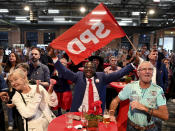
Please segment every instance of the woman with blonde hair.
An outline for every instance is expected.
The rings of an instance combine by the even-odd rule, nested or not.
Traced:
[[[48,124],[52,121],[55,117],[50,109],[49,105],[50,106],[55,107],[58,103],[56,94],[55,93],[52,88],[53,88],[53,84],[52,81],[48,91],[48,93],[37,81],[37,85],[29,85],[29,83],[26,75],[25,72],[20,69],[16,69],[11,73],[9,74],[8,79],[11,85],[16,91],[13,97],[12,98],[12,103],[14,104],[21,115],[25,120],[24,121],[24,127],[26,131],[32,131],[30,130],[41,131],[47,131]]]

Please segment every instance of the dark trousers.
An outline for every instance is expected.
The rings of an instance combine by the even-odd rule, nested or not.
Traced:
[[[114,88],[108,87],[106,89],[106,109],[109,109],[111,103],[114,98],[119,94],[117,92]]]
[[[0,131],[5,131],[5,121],[3,109],[0,109]],[[1,105],[1,107],[2,107],[2,106]]]

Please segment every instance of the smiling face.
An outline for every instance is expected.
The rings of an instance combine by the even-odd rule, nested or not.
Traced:
[[[149,62],[146,61],[142,63],[141,64],[138,69],[138,73],[137,71],[140,81],[144,83],[150,83],[153,75],[153,65]]]
[[[88,63],[85,63],[84,69],[84,73],[87,78],[90,78],[94,76],[95,72],[95,67],[94,63],[90,62],[86,62]]]
[[[27,83],[27,77],[24,72],[20,69],[16,69],[13,73],[8,76],[8,81],[9,79],[10,84],[12,87],[13,88],[18,91],[23,91],[24,89],[24,85],[28,84]]]

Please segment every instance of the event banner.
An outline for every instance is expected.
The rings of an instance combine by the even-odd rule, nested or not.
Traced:
[[[112,41],[113,39],[122,37],[126,35],[122,28],[119,25],[115,19],[106,7],[101,3],[87,15],[76,24],[69,29],[60,36],[56,38],[56,39],[52,41],[51,46],[52,47],[56,49],[63,50],[67,53],[70,58],[74,63],[76,65],[78,64],[86,58],[88,58],[95,51],[103,47]]]

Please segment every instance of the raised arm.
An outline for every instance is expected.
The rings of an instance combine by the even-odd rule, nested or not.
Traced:
[[[70,80],[74,82],[74,80],[75,82],[77,78],[76,73],[73,72],[61,64],[62,63],[58,60],[55,64],[56,65],[54,65],[56,69],[59,73],[63,75],[64,78]]]
[[[105,79],[106,83],[109,83],[117,80],[128,74],[129,74],[129,72],[133,71],[135,69],[133,65],[131,64],[128,65],[120,70],[119,71],[108,74],[105,75]]]

